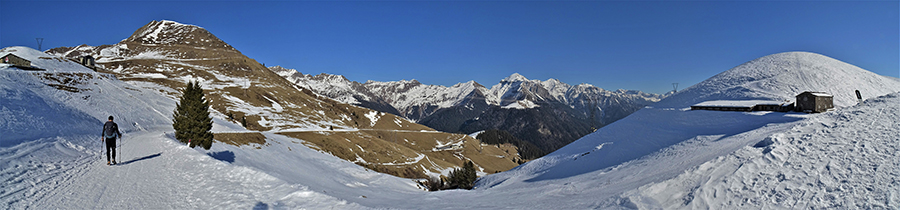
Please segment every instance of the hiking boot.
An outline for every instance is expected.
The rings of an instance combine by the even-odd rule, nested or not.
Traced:
[[[112,162],[112,165],[116,165],[117,163],[114,159]]]
[[[109,161],[108,160],[107,165],[111,165],[111,162]]]

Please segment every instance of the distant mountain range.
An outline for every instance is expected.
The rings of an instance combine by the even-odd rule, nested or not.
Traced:
[[[406,80],[386,82],[369,81],[365,83],[351,81],[340,75],[321,74],[317,75],[304,74],[292,69],[275,66],[269,68],[298,86],[309,89],[319,94],[336,100],[402,116],[419,123],[441,131],[459,133],[471,133],[491,129],[505,130],[520,139],[533,143],[545,152],[551,152],[601,127],[623,118],[636,111],[665,97],[661,95],[631,90],[622,90],[610,91],[588,84],[570,85],[555,79],[541,80],[530,80],[516,72],[489,88],[474,81],[469,81],[451,86],[427,85],[414,80]]]

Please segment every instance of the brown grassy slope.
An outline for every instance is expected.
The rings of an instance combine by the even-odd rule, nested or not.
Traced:
[[[266,144],[266,138],[263,134],[256,132],[252,132],[250,133],[214,133],[214,140],[224,143],[236,146],[254,146],[258,147]]]
[[[381,130],[362,130],[358,131],[326,131],[304,132],[283,132],[279,134],[303,140],[314,148],[377,171],[407,178],[424,178],[423,168],[430,172],[440,173],[442,169],[459,167],[467,160],[471,160],[485,172],[490,173],[508,170],[516,166],[517,154],[515,147],[507,146],[482,145],[479,141],[466,135],[437,132],[420,132]],[[460,147],[435,150],[439,143],[445,144],[463,142]],[[422,154],[425,158],[416,159]]]

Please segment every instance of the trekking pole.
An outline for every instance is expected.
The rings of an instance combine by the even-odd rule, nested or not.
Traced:
[[[119,152],[119,154],[118,154],[120,157],[118,162],[117,163],[121,162],[121,160],[124,160],[124,156],[122,150],[123,152],[123,148],[122,148],[119,146],[116,146],[120,148],[117,148]],[[122,136],[120,136],[120,142],[121,140],[120,145],[123,146],[124,144],[124,137]]]

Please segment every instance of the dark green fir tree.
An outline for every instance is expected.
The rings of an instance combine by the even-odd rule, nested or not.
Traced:
[[[178,141],[189,144],[190,147],[200,146],[208,150],[212,144],[213,136],[211,132],[212,122],[209,111],[209,103],[206,99],[202,89],[198,82],[189,82],[186,87],[180,100],[176,105],[173,116],[173,126],[175,130],[175,136]]]
[[[471,161],[467,161],[461,169],[455,169],[450,173],[448,178],[450,183],[450,188],[472,189],[477,178],[476,170],[473,163]]]

